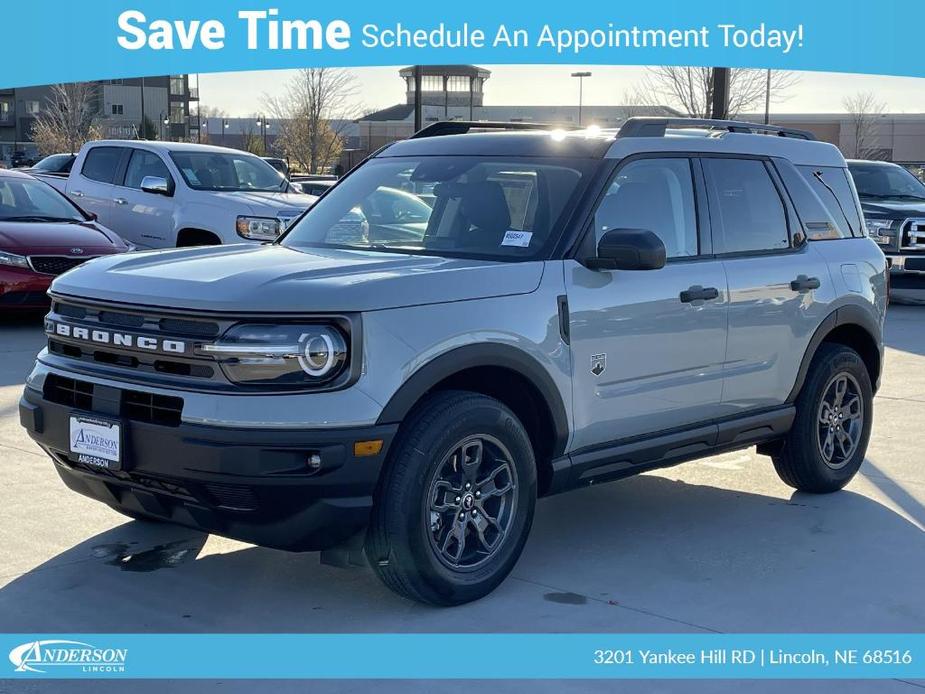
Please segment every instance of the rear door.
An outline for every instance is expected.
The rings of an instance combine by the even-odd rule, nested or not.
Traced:
[[[729,285],[729,332],[724,371],[723,414],[729,415],[781,405],[785,402],[795,382],[800,364],[813,334],[829,312],[834,293],[827,263],[806,239],[806,234],[778,171],[769,159],[749,158],[710,157],[702,159],[707,185],[714,249],[724,265]],[[807,226],[832,224],[828,213],[823,211],[821,219],[808,222]]]
[[[614,229],[647,229],[657,234],[666,245],[668,260],[664,268],[650,271],[590,270],[574,260],[565,261],[565,281],[568,295],[571,351],[573,359],[574,423],[573,450],[593,448],[630,437],[686,426],[715,417],[722,401],[722,363],[726,348],[727,286],[722,262],[711,257],[702,175],[697,162],[686,157],[662,156],[627,160],[617,169],[597,207],[591,231],[594,249],[604,232]]]
[[[157,153],[139,148],[131,148],[124,174],[113,189],[113,225],[123,238],[141,248],[155,248],[172,247],[176,245],[176,231],[174,223],[175,202],[173,196],[145,192],[140,188],[144,179],[149,176],[167,179],[170,192],[175,189],[175,183],[165,163]]]
[[[113,183],[121,170],[125,148],[112,146],[98,146],[88,149],[79,171],[72,172],[67,189],[69,197],[84,210],[96,214],[101,224],[108,227],[113,227],[112,211],[113,207],[114,187]],[[112,229],[119,234],[119,229]]]

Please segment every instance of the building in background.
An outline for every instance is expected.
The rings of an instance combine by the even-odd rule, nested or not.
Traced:
[[[160,139],[197,141],[199,137],[198,87],[191,86],[189,75],[167,75],[143,78],[96,81],[96,109],[105,138],[134,139],[141,135],[143,120],[148,120],[148,136]],[[52,95],[51,85],[0,90],[0,161],[9,161],[13,151],[24,151],[32,156],[36,152],[32,139],[32,130],[36,118],[46,106]]]

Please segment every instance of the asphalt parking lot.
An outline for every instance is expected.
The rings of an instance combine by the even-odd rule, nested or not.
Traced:
[[[860,474],[845,491],[824,497],[796,493],[777,479],[769,460],[747,450],[541,501],[530,541],[511,578],[486,600],[456,609],[432,609],[402,600],[382,587],[369,570],[322,567],[316,554],[292,555],[173,527],[131,520],[65,489],[46,458],[19,427],[17,408],[24,378],[43,343],[40,316],[0,320],[0,632],[691,632],[921,632],[925,626],[925,483],[921,435],[925,418],[925,306],[890,307],[886,330],[887,353],[884,382],[875,402],[875,425],[868,456]],[[572,682],[575,690],[697,691],[918,691],[925,683],[896,681],[873,683],[636,683]],[[125,683],[0,682],[0,691],[125,691]],[[132,691],[261,691],[260,683],[153,683],[133,683]],[[434,685],[398,682],[375,687],[387,691],[434,691]],[[328,682],[326,691],[368,691],[368,683]],[[531,691],[561,691],[570,685],[532,682]],[[306,691],[305,683],[278,683],[274,690]],[[458,681],[438,687],[470,691],[471,684]],[[497,691],[516,691],[519,683],[492,684]]]

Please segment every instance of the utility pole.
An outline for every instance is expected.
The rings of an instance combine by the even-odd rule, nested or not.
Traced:
[[[145,78],[141,77],[141,87],[140,91],[141,97],[141,140],[147,139],[145,105]]]
[[[712,99],[711,118],[715,119],[724,120],[728,118],[730,68],[713,68],[713,90]]]
[[[422,89],[423,65],[415,65],[414,70],[414,131],[417,132],[421,130],[423,126],[422,99]]]
[[[579,93],[578,116],[578,125],[582,126],[583,91],[583,78],[592,76],[592,72],[584,71],[582,72],[577,72],[571,73],[571,77],[575,77],[579,79]]]
[[[764,122],[766,125],[770,123],[770,105],[771,83],[771,69],[768,69],[767,72],[766,91],[765,106],[765,118]]]

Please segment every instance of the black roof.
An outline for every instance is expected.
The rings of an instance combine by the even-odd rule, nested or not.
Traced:
[[[451,155],[551,156],[589,158],[602,158],[613,143],[615,134],[605,131],[594,133],[587,131],[517,131],[473,132],[466,134],[446,135],[399,141],[387,146],[378,156],[383,157],[406,156]]]
[[[363,121],[383,121],[404,120],[411,116],[414,110],[414,104],[399,104],[365,115],[358,120]]]

